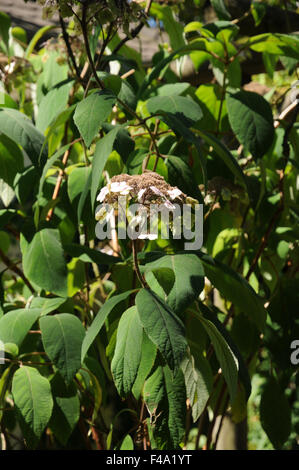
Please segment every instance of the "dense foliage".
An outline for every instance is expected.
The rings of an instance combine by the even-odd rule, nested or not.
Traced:
[[[0,372],[0,420],[1,448],[66,449],[214,449],[221,438],[221,427],[227,418],[248,428],[248,448],[296,448],[298,436],[298,396],[296,368],[299,333],[298,322],[299,267],[298,227],[299,209],[298,190],[299,122],[298,85],[299,39],[296,1],[255,2],[205,1],[129,2],[125,0],[87,1],[41,1],[45,14],[59,18],[60,31],[51,26],[40,29],[29,42],[24,29],[12,26],[8,15],[0,12],[0,199],[0,339],[5,350]],[[124,186],[150,176],[173,194],[184,194],[187,202],[204,204],[203,243],[201,250],[184,251],[184,240],[170,239],[143,240],[119,239],[100,241],[96,235],[96,199],[101,189],[121,180]],[[148,27],[160,28],[161,40],[149,66],[143,63],[141,52],[126,43]],[[265,20],[269,15],[280,16],[275,24]],[[260,70],[249,71],[252,61]],[[44,34],[59,33],[45,41]],[[194,70],[187,76],[186,70],[192,64]]]

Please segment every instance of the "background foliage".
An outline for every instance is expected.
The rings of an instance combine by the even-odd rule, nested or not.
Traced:
[[[299,144],[298,104],[299,18],[296,1],[177,1],[136,3],[60,1],[46,10],[59,16],[61,32],[45,42],[43,36],[54,27],[41,28],[29,42],[24,29],[12,26],[9,16],[0,12],[0,75],[1,81],[0,106],[0,337],[5,349],[5,362],[0,367],[0,415],[2,448],[67,449],[213,449],[222,442],[221,429],[227,420],[246,433],[241,447],[295,449],[298,438],[298,376],[290,358],[292,341],[298,338],[298,255],[298,166]],[[131,240],[98,241],[95,235],[96,194],[113,176],[121,173],[140,174],[147,168],[157,172],[171,184],[204,204],[204,242],[201,251],[185,252],[179,240],[138,241],[134,257]],[[141,53],[127,44],[148,22],[167,34],[167,43],[162,40],[149,68],[143,64]],[[192,77],[185,75],[188,64],[193,66]]]

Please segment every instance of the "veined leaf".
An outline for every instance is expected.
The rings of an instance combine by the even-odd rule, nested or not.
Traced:
[[[196,422],[200,416],[204,409],[209,397],[209,392],[207,386],[203,377],[199,370],[195,367],[194,358],[189,352],[184,358],[181,363],[181,368],[184,375],[185,382],[186,388],[186,395],[190,402],[192,409],[192,413],[193,421]]]
[[[146,333],[160,351],[172,371],[177,372],[182,358],[186,350],[187,344],[184,334],[184,326],[181,321],[165,302],[161,299],[153,292],[147,289],[141,289],[136,296],[136,303],[140,319]]]
[[[174,114],[178,119],[182,119],[187,127],[200,120],[203,115],[200,106],[196,102],[191,99],[181,96],[174,95],[170,96],[159,96],[151,98],[148,100],[146,105],[149,112],[153,114],[162,113],[166,113],[170,115]]]
[[[20,425],[27,443],[30,448],[34,448],[37,444],[44,430],[48,423],[52,413],[53,403],[50,384],[47,378],[42,376],[34,367],[23,366],[14,373],[12,384],[12,393],[15,405],[18,412]]]
[[[115,306],[122,301],[127,299],[128,296],[134,292],[134,290],[130,290],[118,295],[114,296],[107,300],[101,308],[90,327],[88,329],[86,333],[85,337],[83,341],[81,353],[81,361],[83,362],[86,355],[91,345],[100,331],[108,315]]]
[[[47,159],[48,154],[47,150],[47,146],[44,146],[44,136],[40,133],[27,116],[16,110],[11,108],[0,108],[0,131],[12,140],[20,145],[26,152],[26,153],[32,162],[36,167],[43,167]]]
[[[78,318],[71,314],[65,313],[61,313],[53,316],[43,316],[40,320],[40,326],[42,334],[42,340],[45,351],[51,360],[57,367],[67,384],[69,384],[80,367],[81,365],[81,349],[83,340],[85,333],[84,327]]]
[[[196,255],[192,254],[176,254],[163,256],[157,260],[150,263],[147,263],[143,269],[146,273],[149,270],[155,272],[161,268],[167,268],[173,270],[175,277],[174,284],[167,296],[167,302],[173,311],[178,314],[183,312],[187,306],[191,304],[199,295],[203,287],[204,272],[202,264]]]
[[[41,313],[41,308],[32,308],[28,309],[24,308],[11,311],[7,313],[0,318],[0,340],[4,343],[14,343],[20,347],[28,332],[39,317]]]
[[[111,369],[115,384],[120,396],[126,396],[131,390],[136,378],[141,357],[142,350],[141,350],[143,334],[143,329],[139,319],[136,305],[126,310],[122,315],[118,324],[117,333],[116,346],[111,365]]]
[[[116,99],[116,94],[106,89],[91,94],[80,102],[77,106],[74,116],[74,121],[79,131],[82,136],[87,147],[89,147],[93,140],[101,125],[107,118],[111,112]]]
[[[245,149],[249,150],[255,158],[259,158],[263,156],[272,144],[274,137],[274,130],[272,110],[268,102],[259,94],[252,92],[242,90],[234,93],[227,93],[226,100],[230,124],[240,143],[244,145]]]
[[[147,380],[144,389],[144,399],[151,416],[155,423],[154,432],[154,436],[159,449],[174,449],[178,448],[185,431],[186,398],[186,394],[184,378],[180,369],[174,378],[168,366],[159,366]]]
[[[67,276],[66,265],[58,230],[54,229],[43,229],[35,234],[27,249],[23,257],[23,262],[24,272],[27,278],[39,287],[63,297],[67,297]]]

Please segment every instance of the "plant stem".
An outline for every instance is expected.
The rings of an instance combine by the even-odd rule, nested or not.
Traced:
[[[34,292],[35,294],[35,290],[29,281],[26,277],[23,272],[17,265],[12,263],[11,261],[4,253],[0,247],[0,257],[4,263],[7,267],[9,269],[14,272],[20,277],[21,277],[24,282],[33,294]]]
[[[146,283],[140,271],[138,262],[137,253],[136,240],[132,240],[132,248],[133,260],[134,268],[136,272],[137,277],[141,285],[145,288],[147,287]]]

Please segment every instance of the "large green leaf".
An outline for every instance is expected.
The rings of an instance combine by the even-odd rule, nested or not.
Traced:
[[[195,365],[194,361],[194,357],[189,353],[183,359],[181,363],[181,368],[184,375],[185,382],[186,388],[186,394],[192,408],[192,414],[193,420],[195,423],[200,416],[204,409],[209,397],[209,392],[206,383],[202,374]]]
[[[264,331],[267,313],[262,303],[262,299],[258,297],[258,296],[248,282],[240,275],[226,265],[204,254],[200,254],[200,258],[203,264],[206,275],[223,296],[232,302],[238,309],[242,311],[256,324],[260,331]]]
[[[143,329],[139,319],[136,305],[126,310],[122,315],[118,325],[117,332],[116,346],[111,365],[111,369],[115,384],[118,391],[121,396],[125,396],[129,394],[135,381],[137,374],[141,357],[142,349]]]
[[[23,148],[33,164],[37,167],[43,166],[47,159],[48,154],[46,145],[44,145],[44,137],[32,123],[28,117],[15,109],[7,108],[0,108],[0,131]]]
[[[264,33],[259,35],[251,37],[248,46],[253,50],[259,52],[266,52],[270,54],[282,56],[289,57],[299,60],[299,42],[298,35],[277,34]]]
[[[113,147],[119,128],[115,127],[107,134],[101,139],[97,143],[92,163],[92,168],[91,191],[91,197],[92,207],[94,207],[96,196],[99,186],[100,180],[102,176],[102,171],[103,171],[108,158],[112,151]]]
[[[1,178],[8,184],[13,188],[14,178],[18,172],[22,172],[24,164],[23,157],[22,153],[19,147],[10,139],[6,135],[2,134],[0,137],[0,156],[1,174]]]
[[[43,316],[59,308],[62,304],[66,302],[67,299],[59,297],[48,298],[42,297],[34,297],[31,302],[30,307],[31,309],[36,308],[40,309],[40,316]]]
[[[247,183],[243,172],[237,161],[225,145],[219,140],[212,135],[206,132],[199,130],[197,130],[198,133],[202,138],[205,141],[211,146],[212,146],[215,152],[222,160],[236,178],[241,184],[247,188]]]
[[[74,121],[78,129],[84,140],[85,144],[89,147],[98,131],[101,125],[108,117],[111,112],[116,99],[116,94],[106,89],[101,91],[90,94],[87,98],[83,99],[77,106],[74,116]]]
[[[147,380],[144,389],[144,399],[152,419],[155,423],[154,432],[155,439],[159,449],[174,449],[178,448],[185,431],[186,399],[186,394],[184,378],[181,370],[173,377],[168,366],[159,366]]]
[[[139,399],[143,389],[144,385],[146,379],[150,373],[154,365],[155,360],[157,353],[157,349],[156,347],[143,330],[143,335],[141,356],[137,374],[136,379],[132,388],[132,392],[137,401]]]
[[[42,99],[39,105],[38,110],[38,114],[36,122],[36,126],[39,131],[43,133],[54,120],[56,116],[62,112],[65,108],[67,104],[70,90],[73,84],[73,81],[70,81],[54,88],[47,93]]]
[[[180,189],[186,194],[200,201],[201,199],[201,194],[199,190],[190,166],[181,158],[177,156],[169,155],[167,157],[166,163],[168,170],[168,181],[171,185],[176,186]]]
[[[0,14],[0,37],[3,41],[6,47],[7,51],[8,53],[9,51],[9,30],[11,26],[11,20],[9,16],[5,13],[1,11]]]
[[[42,289],[52,292],[63,297],[67,297],[67,273],[65,260],[58,230],[54,229],[43,229],[36,233],[26,250],[23,259],[24,272],[27,278]]]
[[[244,145],[245,149],[251,152],[253,156],[257,158],[262,157],[273,143],[274,135],[274,129],[272,111],[268,102],[259,94],[252,92],[242,90],[234,93],[227,93],[226,100],[230,124],[240,143]]]
[[[81,353],[81,361],[83,362],[86,355],[91,345],[99,333],[108,315],[116,305],[122,301],[127,299],[128,296],[134,292],[134,290],[130,290],[118,295],[114,296],[107,300],[101,308],[90,327],[88,329],[86,333],[85,337],[83,341]]]
[[[26,309],[24,308],[11,311],[7,313],[0,318],[0,340],[4,343],[14,343],[20,347],[28,332],[39,317],[41,313],[41,308],[34,308]]]
[[[214,347],[214,349],[228,387],[229,393],[233,402],[237,394],[238,375],[238,362],[230,347],[228,345],[224,338],[219,332],[215,326],[212,322],[200,316],[197,318],[199,318],[209,336]]]
[[[56,373],[50,382],[54,403],[53,411],[49,423],[49,427],[61,444],[65,446],[80,417],[80,403],[77,388],[74,382],[67,386],[61,377],[59,373]]]
[[[184,334],[184,326],[182,322],[166,303],[153,292],[148,289],[141,289],[136,296],[136,303],[140,319],[146,333],[160,351],[172,371],[176,372],[180,365],[181,360],[186,350],[187,344]]]
[[[81,350],[83,339],[85,335],[85,331],[83,326],[79,319],[73,315],[66,313],[62,313],[51,316],[43,316],[40,320],[40,325],[42,336],[42,340],[45,351],[50,359],[57,367],[66,383],[70,383],[76,373],[81,365]]]
[[[163,26],[165,30],[169,36],[170,40],[170,44],[173,50],[177,49],[184,46],[185,42],[183,34],[184,30],[183,26],[180,22],[175,20],[174,13],[173,9],[169,6],[161,5],[156,2],[154,2],[151,7],[151,14],[156,18],[163,22]]]
[[[144,271],[152,271],[155,275],[159,273],[159,268],[167,268],[173,270],[175,277],[174,283],[167,296],[167,302],[173,311],[178,314],[182,313],[188,305],[189,305],[199,296],[204,284],[204,272],[202,264],[195,254],[179,254],[163,256],[157,260],[146,264]]]
[[[276,449],[280,449],[287,439],[291,431],[291,410],[287,399],[276,380],[272,378],[267,383],[262,393],[260,405],[260,415],[262,427],[263,427],[273,445]]]
[[[67,186],[67,190],[69,198],[72,203],[81,195],[88,180],[89,175],[91,171],[91,167],[79,167],[72,169],[68,177]]]
[[[200,106],[196,102],[189,98],[181,96],[175,95],[170,96],[159,96],[151,98],[148,100],[146,105],[148,110],[151,114],[166,113],[171,116],[173,113],[178,119],[182,119],[186,125],[190,125],[200,120],[203,115]]]
[[[81,260],[88,263],[106,264],[110,265],[119,262],[120,258],[115,256],[109,255],[98,250],[92,249],[83,245],[76,244],[72,243],[73,244],[68,244],[64,245],[64,250],[73,257],[79,258]]]
[[[42,376],[36,368],[23,366],[16,371],[13,377],[12,386],[12,393],[15,405],[18,412],[20,425],[27,443],[28,447],[33,448],[37,445],[40,438],[44,430],[48,423],[52,413],[53,403],[50,384],[47,378]]]

